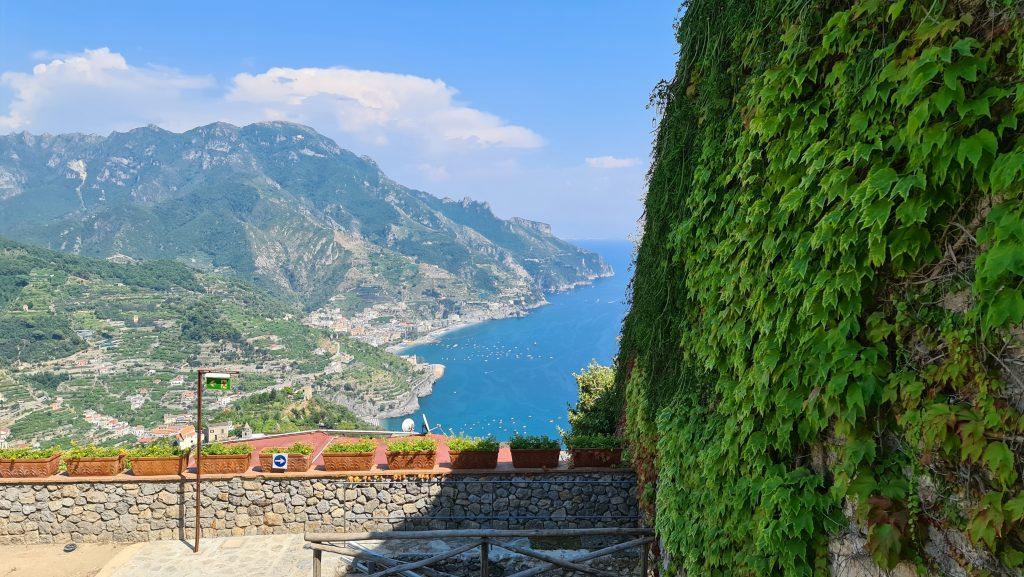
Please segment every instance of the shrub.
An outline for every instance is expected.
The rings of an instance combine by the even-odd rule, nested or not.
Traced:
[[[214,443],[203,447],[202,452],[203,456],[210,455],[238,455],[249,454],[253,451],[249,444],[232,444]]]
[[[39,459],[47,459],[60,452],[60,447],[52,447],[44,449],[24,448],[17,448],[0,450],[0,460],[5,460],[14,459],[18,460]]]
[[[460,452],[463,451],[484,451],[491,452],[498,451],[500,447],[499,442],[493,437],[479,438],[460,436],[449,439],[447,443],[450,451]]]
[[[512,450],[551,450],[560,449],[560,442],[545,435],[539,435],[529,436],[515,435],[509,440],[509,445]]]
[[[62,455],[65,460],[99,458],[114,457],[124,455],[127,453],[126,449],[119,447],[81,446],[76,446],[65,452]]]
[[[623,409],[624,399],[622,388],[615,385],[615,368],[603,366],[592,361],[587,368],[573,375],[577,383],[579,395],[579,401],[575,407],[570,407],[568,419],[574,434],[589,435],[614,435]]]
[[[436,450],[437,444],[435,440],[424,437],[413,437],[411,438],[401,438],[388,441],[387,446],[387,453],[431,452]]]
[[[609,435],[591,435],[574,434],[568,435],[564,438],[566,446],[570,449],[617,449],[622,447],[622,442],[619,438]]]
[[[311,455],[313,450],[310,445],[302,443],[296,443],[291,446],[286,448],[282,447],[269,447],[261,450],[261,454],[270,454],[283,453],[292,454]]]
[[[376,447],[376,443],[369,439],[361,439],[352,441],[336,442],[332,444],[327,448],[326,452],[331,453],[369,453],[375,451]]]

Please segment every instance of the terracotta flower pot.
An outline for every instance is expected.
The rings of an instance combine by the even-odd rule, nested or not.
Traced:
[[[114,476],[123,472],[125,468],[123,455],[109,457],[96,457],[73,459],[69,459],[65,460],[66,471],[68,476],[73,477],[99,477]]]
[[[304,472],[309,470],[312,462],[312,456],[303,454],[293,453],[288,453],[288,464],[286,469],[275,469],[272,465],[273,454],[263,454],[261,453],[259,457],[262,472],[278,473],[285,472]]]
[[[182,474],[186,468],[187,460],[186,456],[167,456],[165,457],[134,457],[130,459],[130,465],[131,471],[134,476],[170,476]]]
[[[557,468],[560,454],[560,449],[515,449],[511,451],[513,464],[515,468]]]
[[[451,464],[451,469],[493,469],[497,467],[498,451],[449,451]]]
[[[60,458],[59,453],[48,458],[42,459],[10,459],[0,460],[0,478],[35,478],[52,476],[57,474],[59,468]]]
[[[386,453],[386,457],[389,470],[420,470],[433,469],[436,461],[436,451],[422,451],[420,452]]]
[[[374,453],[373,451],[364,453],[323,453],[324,467],[326,471],[368,471],[374,466]]]
[[[248,472],[251,453],[237,455],[203,455],[201,458],[201,474],[240,474]]]
[[[617,466],[621,464],[622,456],[622,448],[614,449],[573,449],[570,451],[573,468],[605,468]]]

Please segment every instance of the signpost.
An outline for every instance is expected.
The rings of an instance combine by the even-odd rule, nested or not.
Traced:
[[[197,372],[197,412],[196,431],[197,435],[196,454],[196,480],[195,507],[195,533],[194,552],[198,554],[201,528],[200,523],[201,497],[201,464],[203,439],[202,416],[202,401],[204,387],[213,390],[231,390],[231,377],[238,371],[217,371],[206,368],[200,368]]]
[[[272,469],[287,469],[288,465],[288,454],[282,453],[276,453],[272,455]]]

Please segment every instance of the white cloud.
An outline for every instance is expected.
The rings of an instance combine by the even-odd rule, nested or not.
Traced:
[[[218,120],[241,124],[261,120],[288,120],[308,124],[333,136],[343,135],[368,146],[395,146],[436,156],[462,150],[498,148],[529,149],[543,146],[543,139],[533,131],[456,101],[458,91],[441,80],[392,73],[340,68],[274,68],[258,74],[238,73],[225,88],[207,76],[196,76],[160,66],[131,64],[120,54],[103,47],[78,54],[54,56],[41,51],[37,56],[50,60],[34,66],[31,72],[5,72],[0,75],[0,86],[13,94],[5,110],[0,105],[0,132],[22,130],[60,132],[78,131],[103,133],[153,123],[172,130],[181,130]]]
[[[205,92],[216,84],[211,77],[187,75],[173,69],[156,66],[131,67],[121,55],[106,48],[100,48],[73,55],[54,58],[48,62],[36,64],[30,73],[8,71],[0,74],[0,84],[11,92],[12,96],[5,113],[0,110],[0,132],[20,130],[61,132],[76,131],[107,131],[154,123],[173,128],[180,128],[195,120],[194,106],[206,99]]]
[[[455,102],[456,90],[440,80],[391,73],[343,68],[273,68],[262,74],[237,74],[227,98],[228,102],[245,103],[258,107],[266,117],[316,124],[331,123],[336,130],[353,134],[380,144],[388,143],[396,134],[412,137],[434,147],[447,147],[451,145],[469,145],[478,147],[535,148],[543,145],[542,138],[529,129],[507,123],[496,116]]]
[[[607,169],[612,169],[627,168],[635,166],[640,163],[638,158],[619,158],[612,156],[600,156],[598,157],[587,157],[585,161],[587,165],[592,168]]]

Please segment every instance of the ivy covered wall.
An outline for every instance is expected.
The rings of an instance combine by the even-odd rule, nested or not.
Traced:
[[[627,435],[667,557],[691,575],[804,575],[828,573],[828,543],[853,524],[867,535],[867,548],[881,567],[913,566],[923,573],[937,570],[936,535],[962,533],[983,555],[971,560],[946,551],[965,574],[1019,574],[1024,560],[1024,330],[1024,7],[1010,0],[918,0],[839,2],[819,0],[690,0],[678,25],[680,56],[675,78],[655,92],[661,119],[655,143],[642,240],[636,256],[631,309],[624,326],[616,383],[626,394]]]

